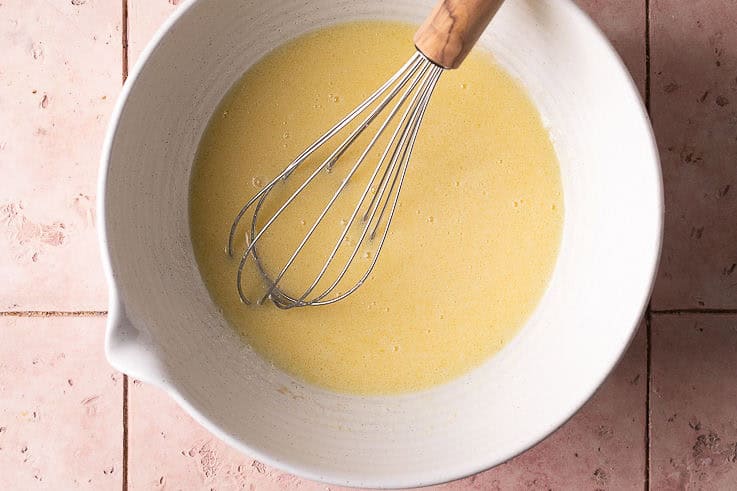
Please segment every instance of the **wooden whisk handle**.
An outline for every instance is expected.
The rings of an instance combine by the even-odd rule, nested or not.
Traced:
[[[439,0],[434,10],[426,19],[414,36],[414,42],[417,49],[433,62],[447,69],[457,68],[469,53],[501,5],[504,0]]]

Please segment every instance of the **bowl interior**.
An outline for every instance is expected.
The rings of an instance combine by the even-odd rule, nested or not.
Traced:
[[[571,416],[599,385],[628,345],[648,296],[660,246],[662,197],[659,166],[651,131],[636,89],[615,53],[591,22],[569,0],[508,0],[480,41],[528,90],[550,128],[560,160],[566,207],[561,253],[547,293],[519,335],[496,356],[466,376],[431,390],[393,397],[360,397],[337,394],[301,384],[270,366],[240,341],[213,304],[198,273],[190,243],[187,210],[189,174],[199,140],[216,105],[242,72],[272,48],[304,32],[335,23],[359,19],[390,19],[419,23],[432,7],[434,0],[360,0],[280,1],[201,0],[189,2],[167,25],[132,74],[112,126],[103,163],[101,218],[113,298],[107,355],[118,368],[165,388],[208,429],[238,448],[273,465],[310,478],[348,485],[389,487],[423,485],[461,477],[499,463],[534,444]],[[119,326],[123,315],[131,321],[127,330]],[[140,365],[142,350],[153,363]]]

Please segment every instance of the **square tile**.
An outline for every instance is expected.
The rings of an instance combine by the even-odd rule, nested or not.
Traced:
[[[737,372],[737,315],[654,315],[652,325],[652,361],[650,449],[650,480],[652,489],[737,489],[737,384],[734,379]]]
[[[651,114],[662,160],[665,189],[665,238],[659,275],[653,296],[653,309],[692,308],[737,308],[737,163],[737,10],[731,2],[702,0],[685,2],[677,0],[653,0],[651,4]]]
[[[0,3],[0,134],[0,278],[0,310],[103,310],[106,305],[106,288],[100,264],[95,225],[96,180],[104,131],[121,83],[121,2],[102,1],[72,2],[27,1]]]
[[[9,317],[0,317],[0,489],[92,489],[122,489],[122,463],[122,375],[114,371],[105,360],[103,351],[104,317]]]

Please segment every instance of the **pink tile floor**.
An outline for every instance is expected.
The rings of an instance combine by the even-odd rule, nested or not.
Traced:
[[[128,66],[133,64],[159,24],[176,8],[179,0],[0,0],[0,489],[190,489],[325,490],[326,486],[286,475],[234,451],[204,431],[162,394],[109,368],[102,353],[106,292],[99,262],[94,219],[95,181],[102,134]],[[733,0],[577,0],[607,34],[624,59],[648,104],[662,154],[667,206],[663,257],[651,307],[631,348],[605,384],[577,415],[544,442],[502,466],[466,479],[437,487],[446,490],[605,489],[737,489],[737,80],[737,6]]]

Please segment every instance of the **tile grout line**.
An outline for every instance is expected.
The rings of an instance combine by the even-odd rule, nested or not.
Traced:
[[[129,418],[128,413],[129,379],[127,375],[123,374],[122,426],[122,491],[127,491],[129,488],[129,451],[128,447],[129,433],[128,423]],[[128,0],[121,0],[121,45],[122,49],[121,58],[122,64],[121,68],[122,76],[121,84],[125,84],[128,77],[129,69],[129,9]]]
[[[650,480],[650,461],[651,457],[650,448],[651,443],[650,438],[651,425],[650,422],[651,399],[652,359],[652,298],[647,305],[645,316],[646,340],[646,375],[645,422],[645,433],[644,438],[645,452],[644,487],[645,491],[649,491],[651,487]],[[650,0],[644,0],[644,22],[645,34],[644,38],[645,50],[645,103],[646,109],[651,120],[651,53],[650,38],[651,34],[650,15]]]
[[[737,309],[722,309],[700,308],[687,308],[683,309],[660,309],[650,310],[650,314],[661,315],[679,315],[690,314],[713,315],[737,315]]]
[[[650,0],[645,0],[645,45],[645,107],[652,121],[651,108],[651,54],[650,37],[651,33],[650,18]]]
[[[645,446],[645,460],[644,489],[650,491],[650,460],[651,456],[650,449],[651,439],[650,441],[651,421],[651,396],[652,374],[652,316],[649,306],[645,316],[646,338],[646,371],[647,375],[646,379],[645,418],[645,436],[644,440]]]
[[[129,379],[127,375],[123,373],[123,405],[122,409],[123,429],[123,443],[122,466],[122,487],[123,491],[128,491],[128,486],[128,438],[129,434],[128,427],[128,407],[129,385]]]
[[[106,316],[108,312],[106,311],[0,311],[0,317],[93,317]]]
[[[122,62],[122,83],[125,83],[128,76],[128,67],[129,63],[128,54],[128,33],[128,0],[122,0],[122,4],[121,21],[122,25],[121,32]]]

